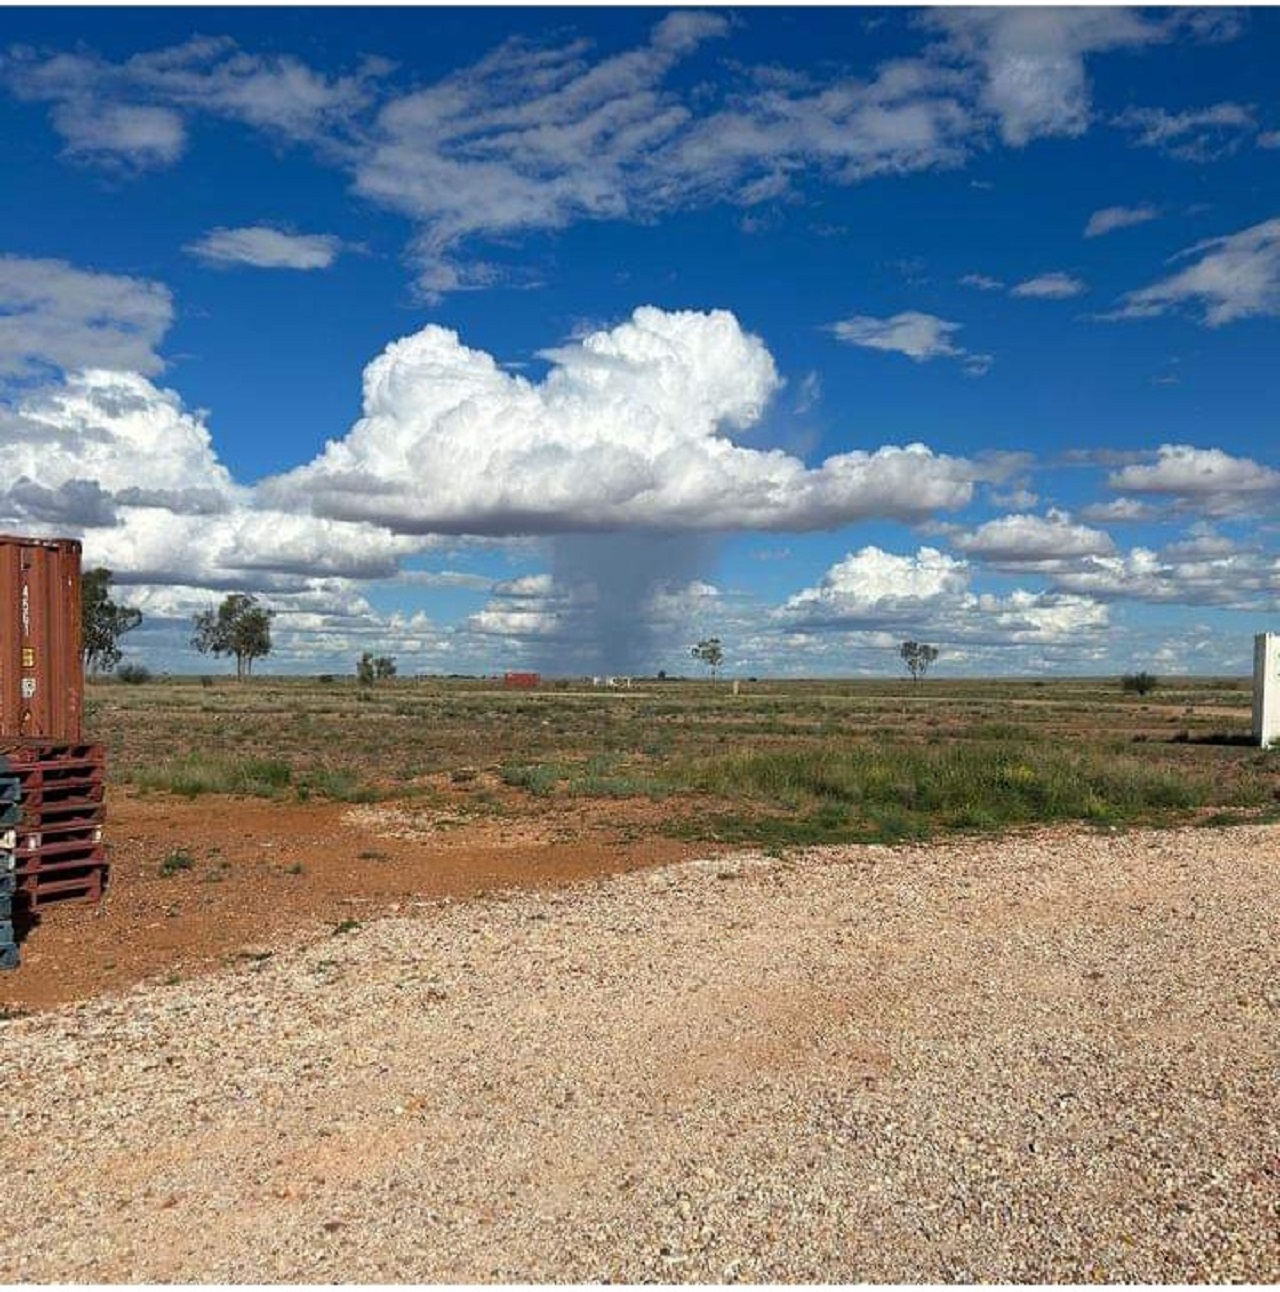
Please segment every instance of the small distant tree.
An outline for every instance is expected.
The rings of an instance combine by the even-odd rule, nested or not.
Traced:
[[[899,648],[899,654],[914,682],[918,683],[925,675],[930,667],[940,655],[937,647],[913,640],[903,641]]]
[[[1124,675],[1121,682],[1122,690],[1144,696],[1157,688],[1159,681],[1157,677],[1147,672],[1143,671],[1138,673]]]
[[[691,648],[692,657],[707,665],[710,669],[712,681],[716,680],[717,672],[723,661],[723,649],[720,640],[716,636],[701,641]]]
[[[363,686],[372,686],[376,680],[386,680],[396,676],[397,668],[394,657],[384,656],[374,657],[370,651],[364,651],[357,662],[356,669],[357,680]]]
[[[109,569],[98,567],[81,573],[81,646],[84,665],[93,674],[114,669],[123,656],[118,641],[123,634],[136,628],[142,622],[142,612],[134,607],[118,605],[111,599],[110,590],[114,575]]]
[[[216,610],[212,608],[194,617],[195,632],[191,643],[198,652],[216,657],[227,655],[235,656],[237,680],[242,680],[251,674],[254,660],[266,657],[272,650],[270,625],[275,613],[262,606],[254,595],[237,593],[228,595]]]

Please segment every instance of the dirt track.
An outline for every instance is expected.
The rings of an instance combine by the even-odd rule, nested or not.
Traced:
[[[0,1158],[13,1224],[0,1235],[0,1272],[7,1280],[396,1281],[692,1280],[863,1281],[1276,1281],[1280,1276],[1280,1100],[1276,1100],[1280,827],[1107,835],[1060,832],[928,848],[819,850],[787,860],[739,854],[561,888],[431,906],[339,935],[326,922],[223,971],[0,1024],[0,1081],[5,1092]]]
[[[536,811],[488,820],[418,807],[295,802],[211,796],[190,800],[113,790],[107,803],[112,881],[100,908],[53,903],[23,941],[21,970],[0,975],[0,1009],[46,1008],[153,978],[183,977],[212,970],[292,929],[394,912],[408,903],[511,887],[549,887],[692,856],[693,848],[649,831],[620,830],[587,804],[577,811]],[[164,873],[165,861],[177,851],[191,860],[191,868]],[[656,810],[640,803],[630,813]]]

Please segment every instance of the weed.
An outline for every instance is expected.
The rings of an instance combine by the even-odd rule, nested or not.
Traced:
[[[375,791],[361,784],[353,773],[343,770],[318,769],[306,773],[296,788],[299,799],[303,799],[311,794],[342,802],[365,803],[375,801],[378,796]]]
[[[180,872],[192,870],[195,865],[195,859],[186,850],[176,849],[168,854],[162,861],[159,869],[161,876],[168,877]]]
[[[524,789],[535,796],[546,797],[552,793],[560,779],[559,769],[553,766],[541,765],[527,766],[509,765],[502,768],[501,775],[504,784]]]
[[[353,918],[347,917],[338,922],[333,928],[332,933],[334,936],[343,935],[361,928],[361,924],[359,920]]]

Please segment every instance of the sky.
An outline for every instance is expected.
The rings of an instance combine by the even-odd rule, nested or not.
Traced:
[[[917,638],[939,647],[938,676],[1247,673],[1255,632],[1280,629],[1280,12],[1273,9],[555,8],[0,9],[0,532],[77,537],[145,621],[123,641],[129,660],[180,673],[220,669],[190,650],[191,618],[233,592],[253,593],[275,612],[272,672],[350,672],[362,650],[396,656],[401,675],[539,669],[551,675],[699,673],[691,645],[718,636],[728,677],[900,675],[899,642]]]

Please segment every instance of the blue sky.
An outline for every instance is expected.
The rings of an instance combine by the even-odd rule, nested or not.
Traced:
[[[0,447],[0,530],[76,535],[146,617],[129,654],[163,669],[207,668],[185,645],[191,616],[231,590],[256,592],[276,610],[277,669],[347,672],[362,649],[396,654],[404,673],[542,668],[550,673],[692,671],[689,644],[714,632],[741,676],[898,672],[895,644],[908,636],[938,643],[945,673],[1247,672],[1253,632],[1277,627],[1280,356],[1280,16],[1267,9],[528,9],[6,9],[0,46]]]

